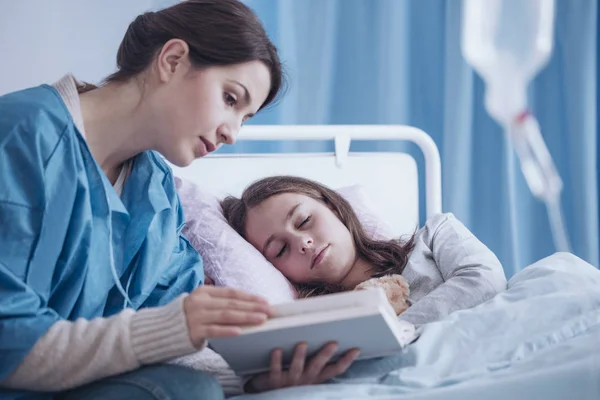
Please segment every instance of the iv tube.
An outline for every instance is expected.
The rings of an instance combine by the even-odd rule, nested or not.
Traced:
[[[558,251],[569,251],[570,249],[560,204],[560,195],[562,188],[562,183],[540,131],[539,125],[533,115],[528,111],[526,90],[529,83],[550,58],[553,42],[554,10],[554,0],[463,0],[463,9],[462,52],[466,60],[478,73],[486,83],[485,96],[485,107],[489,114],[502,126],[518,156],[522,172],[533,195],[545,203],[547,210],[555,246]]]
[[[547,210],[551,231],[556,251],[570,252],[570,246],[561,207],[560,196],[563,184],[541,134],[538,122],[532,114],[524,111],[507,129],[507,134],[518,156],[522,172],[533,195],[545,203]]]

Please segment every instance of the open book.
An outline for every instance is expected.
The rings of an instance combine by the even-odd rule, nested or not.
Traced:
[[[269,370],[271,353],[275,348],[283,348],[283,363],[286,368],[291,361],[296,343],[308,342],[308,356],[313,355],[328,342],[335,341],[339,344],[336,358],[353,348],[360,348],[359,360],[389,355],[399,352],[417,337],[414,326],[410,323],[399,320],[381,288],[364,290],[345,292],[303,299],[275,306],[276,315],[261,326],[245,328],[239,337],[211,339],[209,345],[224,358],[238,375],[247,375]]]

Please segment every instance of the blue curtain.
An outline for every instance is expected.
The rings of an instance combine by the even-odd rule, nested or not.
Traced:
[[[545,207],[531,195],[502,130],[488,115],[483,107],[483,82],[465,63],[460,52],[461,1],[447,0],[245,0],[259,15],[280,50],[288,72],[290,85],[287,95],[280,103],[255,118],[253,124],[408,124],[421,128],[432,136],[440,150],[443,170],[443,210],[452,212],[498,255],[509,277],[530,263],[555,252]],[[557,0],[554,53],[550,62],[530,86],[531,105],[564,182],[562,199],[568,231],[574,253],[597,267],[599,262],[598,153],[597,126],[598,102],[598,6],[596,0]],[[236,146],[229,151],[277,151],[302,150],[302,146],[294,143],[270,144],[259,143]],[[374,143],[369,149],[387,148],[390,144]],[[325,144],[307,144],[311,149]]]

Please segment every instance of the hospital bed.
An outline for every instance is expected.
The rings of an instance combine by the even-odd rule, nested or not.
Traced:
[[[404,353],[389,357],[358,362],[344,375],[327,384],[283,389],[261,394],[238,396],[236,400],[259,399],[408,399],[412,400],[483,399],[557,399],[600,400],[600,271],[571,254],[557,253],[526,268],[510,279],[507,291],[475,308],[454,313],[440,321],[420,327],[421,336]],[[404,126],[248,126],[243,129],[238,141],[333,141],[334,152],[295,154],[215,154],[196,161],[187,168],[174,168],[174,173],[199,185],[220,197],[228,194],[237,195],[254,179],[277,174],[290,174],[317,180],[331,187],[359,184],[365,187],[376,207],[397,235],[410,233],[422,222],[419,209],[424,202],[426,218],[441,211],[441,167],[438,150],[429,136],[417,128]],[[424,182],[419,182],[419,167],[415,158],[406,152],[350,152],[350,143],[363,140],[394,140],[415,143],[423,154]]]
[[[372,197],[376,205],[387,218],[390,226],[397,234],[411,233],[419,223],[419,188],[417,162],[410,154],[402,152],[350,152],[350,143],[360,141],[372,142],[378,140],[411,142],[417,146],[424,155],[425,183],[424,195],[427,217],[441,212],[441,166],[439,152],[433,140],[423,131],[413,127],[374,125],[274,126],[245,126],[238,139],[239,143],[247,142],[282,141],[310,142],[315,141],[333,142],[334,151],[314,153],[272,153],[216,154],[195,161],[191,166],[184,168],[173,167],[175,174],[196,183],[220,197],[229,194],[239,196],[244,188],[256,179],[277,174],[288,174],[316,180],[334,188],[353,185],[362,185],[368,192],[378,194]]]

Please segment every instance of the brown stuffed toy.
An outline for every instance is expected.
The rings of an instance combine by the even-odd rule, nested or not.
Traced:
[[[376,278],[372,278],[363,282],[355,287],[355,290],[363,290],[369,288],[379,287],[383,288],[391,305],[394,309],[397,315],[399,315],[408,309],[409,305],[408,298],[410,293],[409,286],[405,279],[400,274],[394,274]]]

